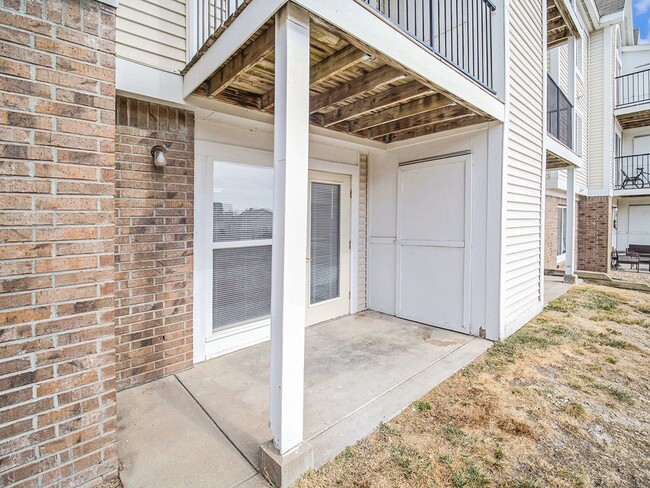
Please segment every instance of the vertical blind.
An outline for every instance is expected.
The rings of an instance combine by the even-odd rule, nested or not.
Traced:
[[[310,229],[311,233],[310,252],[311,259],[310,264],[310,303],[313,304],[339,297],[340,256],[340,196],[341,190],[340,185],[317,182],[311,182],[311,222]]]
[[[273,168],[265,166],[215,161],[213,177],[213,303],[212,326],[214,331],[259,320],[270,315],[271,289],[271,258],[273,183]]]

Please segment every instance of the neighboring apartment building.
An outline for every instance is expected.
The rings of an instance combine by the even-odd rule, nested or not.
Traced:
[[[304,326],[367,309],[494,340],[506,338],[541,310],[543,301],[545,151],[555,151],[554,164],[584,164],[560,146],[546,147],[546,27],[557,44],[566,43],[576,29],[584,31],[584,60],[599,47],[616,44],[613,27],[580,26],[569,2],[511,1],[480,0],[247,0],[243,1],[109,0],[30,1],[3,0],[0,15],[3,55],[0,80],[3,229],[0,256],[2,266],[0,458],[2,486],[88,485],[117,475],[115,392],[191,367],[195,363],[271,338],[271,426],[277,455],[293,452],[302,445]],[[590,109],[582,100],[585,130]]]
[[[546,176],[545,245],[544,265],[547,271],[566,267],[588,271],[608,272],[610,266],[611,250],[615,248],[624,251],[629,243],[646,244],[642,237],[629,239],[630,222],[634,234],[647,234],[650,222],[642,197],[649,191],[650,179],[643,187],[635,181],[628,181],[623,189],[626,174],[633,177],[644,163],[643,128],[649,121],[642,105],[645,100],[649,78],[643,72],[645,66],[650,67],[650,51],[641,45],[637,46],[632,21],[632,2],[595,0],[571,5],[576,25],[576,34],[563,43],[549,44],[548,57],[549,90],[548,95],[548,138],[547,149],[561,143],[568,151],[561,159],[549,153]],[[571,219],[572,208],[566,196],[574,192],[576,217]],[[575,236],[575,245],[571,245],[571,235]],[[571,263],[573,248],[576,254]]]
[[[613,187],[614,203],[615,240],[614,247],[623,253],[630,245],[650,245],[650,45],[626,45],[619,46],[617,63],[616,94],[615,114],[617,123],[617,140]]]

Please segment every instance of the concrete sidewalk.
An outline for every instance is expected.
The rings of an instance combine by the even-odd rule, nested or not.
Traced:
[[[126,488],[155,487],[179,487],[250,488],[268,486],[258,473],[260,445],[272,439],[268,423],[268,384],[269,346],[268,342],[202,363],[185,372],[118,393],[118,443],[122,466],[121,477]],[[307,328],[306,340],[305,391],[305,438],[313,446],[316,468],[333,458],[347,446],[368,435],[383,421],[388,421],[413,402],[484,352],[491,345],[489,341],[411,322],[371,311],[367,311]]]
[[[572,285],[565,283],[563,276],[559,276],[545,275],[544,278],[544,307],[551,301],[559,297],[565,293],[570,289]]]
[[[118,394],[118,440],[122,482],[126,488],[200,487],[247,488],[269,487],[267,483],[257,474],[257,470],[244,458],[224,435],[174,375],[142,386],[123,391]]]

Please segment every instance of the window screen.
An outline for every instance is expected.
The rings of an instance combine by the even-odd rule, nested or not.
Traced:
[[[310,251],[310,303],[313,304],[339,297],[340,256],[340,196],[341,190],[340,185],[316,182],[311,182],[311,223],[310,230],[311,234]]]
[[[213,189],[213,331],[258,320],[270,315],[271,287],[271,244],[272,234],[273,168],[264,166],[225,162],[214,162]]]

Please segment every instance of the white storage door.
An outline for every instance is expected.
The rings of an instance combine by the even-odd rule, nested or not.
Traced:
[[[628,234],[629,244],[650,245],[650,205],[629,205],[629,236]]]
[[[399,166],[399,194],[397,259],[398,263],[397,315],[404,318],[465,333],[469,333],[468,300],[468,279],[469,205],[467,188],[469,181],[469,155],[452,158]]]

